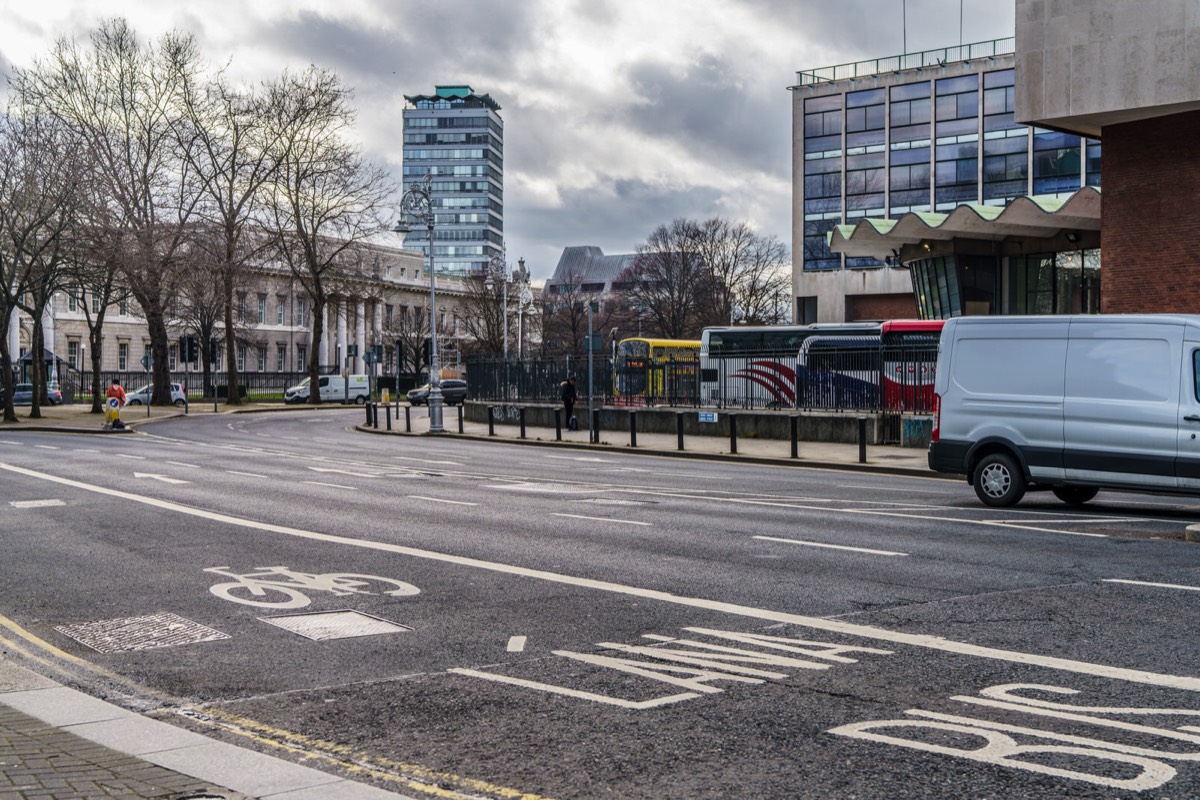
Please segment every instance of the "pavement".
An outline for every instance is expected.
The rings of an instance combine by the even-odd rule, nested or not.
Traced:
[[[381,800],[407,797],[198,734],[84,694],[18,665],[0,645],[0,800],[124,798],[162,798],[177,800],[268,798],[277,800]],[[588,432],[522,427],[512,420],[489,425],[462,419],[458,407],[445,408],[442,436],[540,446],[751,463],[852,470],[930,477],[924,449],[800,441],[793,459],[790,441],[738,438],[735,453],[728,437],[687,436],[680,451],[676,435],[637,432],[635,442],[629,431],[600,431],[595,443]],[[144,425],[190,416],[282,410],[303,412],[313,407],[266,404],[233,407],[194,403],[185,411],[174,407],[128,407],[120,415],[129,427],[123,431],[104,431],[104,414],[92,414],[87,404],[45,407],[39,420],[30,418],[31,408],[17,408],[17,423],[0,423],[0,435],[32,431],[108,435],[134,435]],[[365,433],[398,436],[429,436],[428,409],[403,406],[379,410],[377,424],[368,426],[366,409],[358,409],[357,429]]]

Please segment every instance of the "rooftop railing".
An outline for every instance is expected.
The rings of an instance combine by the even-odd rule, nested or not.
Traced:
[[[797,85],[802,86],[924,67],[944,66],[949,63],[1015,53],[1015,36],[1007,38],[856,62],[804,71],[797,71]]]

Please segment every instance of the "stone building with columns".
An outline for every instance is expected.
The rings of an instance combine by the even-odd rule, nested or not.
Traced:
[[[285,373],[290,376],[306,372],[312,349],[316,347],[322,373],[370,371],[363,358],[372,345],[383,344],[384,356],[377,374],[393,374],[397,369],[398,331],[423,329],[430,302],[430,283],[422,254],[380,244],[361,250],[363,266],[336,280],[338,288],[326,307],[321,339],[313,342],[312,301],[286,266],[270,263],[252,271],[244,287],[234,294],[238,369],[243,373]],[[43,318],[45,349],[56,356],[55,370],[79,371],[91,369],[85,303],[93,313],[100,311],[95,297],[87,293],[76,297],[64,291],[55,294]],[[150,351],[149,329],[135,301],[131,297],[113,304],[105,314],[101,370],[105,372],[142,372],[141,358]],[[456,368],[457,341],[466,334],[462,319],[465,288],[463,279],[438,275],[436,283],[439,341],[444,367]],[[7,333],[14,361],[30,352],[34,326],[26,314],[15,314]],[[177,336],[193,332],[191,323],[182,318],[179,304],[172,304],[169,322],[171,369],[184,369],[178,358]],[[214,369],[224,371],[225,347],[221,348]],[[216,337],[224,338],[223,324],[217,323]]]

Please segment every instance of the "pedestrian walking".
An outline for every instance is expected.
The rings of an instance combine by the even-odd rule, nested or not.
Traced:
[[[577,400],[576,377],[572,374],[568,379],[563,381],[560,385],[561,393],[561,399],[564,405],[565,409],[568,430],[578,430],[578,422],[574,414],[574,406]]]

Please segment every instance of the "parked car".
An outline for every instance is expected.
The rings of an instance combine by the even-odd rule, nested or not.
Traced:
[[[136,390],[126,393],[126,405],[137,405],[148,404],[152,395],[152,387],[148,384]],[[185,393],[181,384],[177,383],[171,383],[171,401],[174,405],[179,406],[185,405],[187,401]]]
[[[23,406],[32,405],[33,395],[33,387],[31,383],[19,383],[14,385],[13,402],[13,406]]]
[[[457,379],[443,379],[440,384],[443,401],[446,405],[454,405],[462,403],[467,395],[467,385],[465,380]],[[411,405],[427,405],[431,384],[427,383],[409,391],[406,396],[408,401]]]

